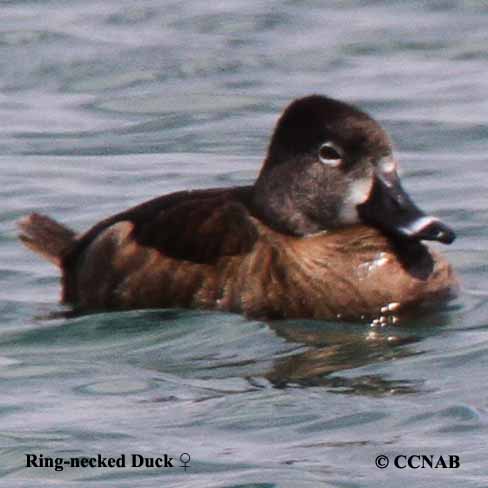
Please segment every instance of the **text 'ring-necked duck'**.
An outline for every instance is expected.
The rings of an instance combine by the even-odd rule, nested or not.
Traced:
[[[341,317],[348,320],[377,317],[381,311],[415,308],[425,303],[437,303],[451,298],[457,290],[457,280],[449,263],[438,253],[429,249],[420,241],[435,240],[449,245],[454,239],[455,233],[437,218],[423,214],[401,186],[390,139],[381,126],[366,113],[349,104],[323,96],[313,95],[296,100],[287,107],[277,123],[261,171],[252,186],[183,191],[159,197],[103,220],[86,232],[79,234],[45,216],[34,213],[20,221],[20,239],[29,247],[60,267],[62,274],[62,301],[81,311],[145,308],[194,308],[236,312],[259,318],[303,318],[326,319]]]

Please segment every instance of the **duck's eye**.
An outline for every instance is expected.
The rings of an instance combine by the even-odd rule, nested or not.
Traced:
[[[319,153],[319,158],[322,163],[331,166],[336,167],[340,165],[342,161],[341,162],[342,155],[340,149],[336,145],[331,142],[325,142],[320,146]]]

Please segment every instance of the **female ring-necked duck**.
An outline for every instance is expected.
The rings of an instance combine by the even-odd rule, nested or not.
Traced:
[[[62,272],[63,300],[82,310],[176,307],[209,309],[240,312],[257,317],[296,317],[326,319],[340,316],[346,319],[377,316],[387,304],[397,304],[389,308],[416,306],[424,302],[451,297],[458,285],[451,267],[445,259],[422,244],[420,240],[435,240],[449,244],[456,238],[454,232],[439,220],[423,214],[401,187],[389,137],[377,122],[364,112],[346,103],[322,96],[312,95],[295,101],[287,108],[277,123],[263,166],[253,186],[185,191],[159,197],[101,221],[84,234],[78,234],[45,216],[34,213],[20,222],[21,240],[32,249],[59,266]]]

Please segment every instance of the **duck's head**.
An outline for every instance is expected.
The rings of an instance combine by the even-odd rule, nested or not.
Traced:
[[[391,141],[381,126],[367,114],[353,106],[324,96],[314,95],[295,101],[286,109],[277,124],[269,146],[268,153],[254,188],[254,203],[259,213],[269,225],[283,232],[301,236],[356,223],[363,223],[380,229],[386,234],[416,240],[435,240],[449,244],[455,239],[455,233],[437,218],[427,215],[418,208],[402,187],[398,175],[398,164],[393,154]]]

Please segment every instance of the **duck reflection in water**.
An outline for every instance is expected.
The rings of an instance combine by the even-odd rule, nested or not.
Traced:
[[[268,322],[267,326],[280,337],[290,342],[303,345],[303,350],[274,360],[272,367],[264,373],[264,377],[277,388],[321,386],[338,393],[362,394],[372,396],[414,393],[423,388],[424,378],[390,379],[379,373],[359,375],[353,370],[366,366],[420,354],[419,347],[413,347],[424,339],[441,333],[444,327],[451,323],[452,306],[447,306],[443,309],[433,309],[425,310],[421,313],[413,314],[398,327],[390,317],[384,323],[372,321],[366,331],[363,324],[351,324],[346,328],[339,322],[330,322],[325,325],[314,321],[278,321]],[[349,373],[344,375],[338,374],[342,371]]]

